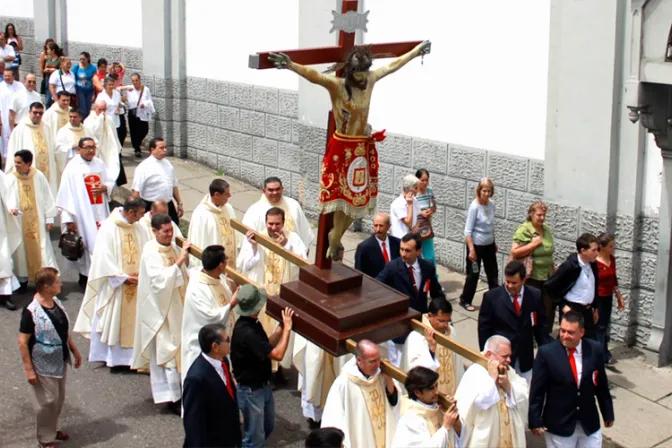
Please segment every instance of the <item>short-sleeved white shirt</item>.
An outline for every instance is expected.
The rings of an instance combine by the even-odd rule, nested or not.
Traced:
[[[64,73],[59,70],[55,70],[51,75],[49,79],[49,84],[55,86],[56,93],[65,89],[65,91],[71,94],[76,94],[76,81],[74,75],[71,70],[69,73]]]
[[[142,199],[152,202],[159,200],[164,200],[168,201],[172,200],[173,194],[173,189],[178,183],[174,168],[170,162],[165,159],[159,160],[151,156],[139,164],[135,171],[132,189],[139,192]]]
[[[118,128],[120,125],[120,119],[118,114],[116,114],[117,109],[118,109],[122,99],[119,90],[114,89],[111,98],[105,90],[99,93],[96,99],[101,100],[105,102],[107,106],[106,113],[108,117],[114,124],[115,128]]]
[[[9,107],[10,110],[15,112],[15,124],[20,123],[28,114],[30,105],[35,102],[43,103],[39,93],[35,91],[22,90],[13,94],[10,100]]]
[[[0,58],[4,59],[5,57],[10,56],[16,56],[16,53],[13,47],[7,43],[4,48],[0,48]]]
[[[410,231],[409,227],[401,220],[407,217],[408,207],[406,200],[402,194],[393,201],[391,205],[390,216],[391,225],[390,232],[391,235],[400,239]],[[421,211],[420,205],[417,200],[413,197],[413,207],[412,228],[417,224],[417,219]]]

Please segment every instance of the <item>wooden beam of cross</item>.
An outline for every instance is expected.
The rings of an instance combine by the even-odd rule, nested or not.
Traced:
[[[303,65],[309,65],[344,62],[347,55],[355,45],[355,32],[347,32],[340,29],[338,46],[290,50],[260,52],[250,56],[249,61],[249,68],[261,70],[275,68],[274,64],[269,61],[270,53],[285,53],[293,62]],[[331,269],[331,259],[327,257],[327,250],[329,245],[328,238],[329,231],[333,228],[333,213],[320,214],[316,253],[316,265],[321,269]],[[413,41],[411,42],[379,43],[370,45],[372,55],[385,55],[379,57],[400,57],[413,49],[423,41]],[[359,4],[358,0],[342,0],[342,14],[357,13]],[[327,133],[325,137],[325,153],[328,139],[335,132],[335,123],[332,112],[328,112]],[[335,76],[342,76],[342,71],[337,71]]]

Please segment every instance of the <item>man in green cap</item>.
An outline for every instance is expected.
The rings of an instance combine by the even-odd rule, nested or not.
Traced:
[[[258,320],[259,315],[267,300],[266,292],[248,284],[241,287],[238,292],[238,305],[236,311],[239,316],[233,331],[231,345],[231,358],[234,376],[238,384],[237,396],[239,406],[243,414],[244,433],[243,446],[263,447],[275,427],[275,409],[272,391],[269,381],[272,375],[271,360],[280,361],[284,356],[288,346],[294,312],[290,307],[282,311],[282,322],[269,337]]]

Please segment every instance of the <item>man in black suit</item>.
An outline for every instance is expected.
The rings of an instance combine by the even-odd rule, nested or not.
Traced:
[[[615,417],[605,369],[603,350],[598,342],[583,338],[584,334],[584,323],[582,314],[570,310],[563,315],[560,326],[559,339],[540,347],[534,363],[534,372],[531,385],[529,413],[529,426],[534,435],[545,435],[547,447],[561,448],[582,446],[587,448],[602,447],[602,436],[600,426],[600,417],[595,401],[596,397],[606,427],[613,426]]]
[[[574,310],[583,315],[585,326],[585,338],[596,339],[596,323],[599,317],[594,301],[598,296],[598,271],[596,263],[599,248],[597,238],[592,234],[584,233],[576,241],[577,253],[570,255],[558,268],[544,284],[545,289],[552,298],[561,303],[560,310],[560,315],[569,310]]]
[[[489,291],[484,294],[478,318],[478,333],[480,349],[484,349],[485,342],[493,335],[499,335],[504,336],[511,341],[512,357],[511,364],[518,374],[530,382],[532,375],[532,370],[534,359],[534,338],[540,346],[552,341],[547,332],[544,309],[540,291],[536,288],[524,285],[526,271],[523,262],[514,259],[505,268],[505,280],[503,285]]]
[[[189,369],[183,385],[183,403],[184,409],[183,422],[185,433],[184,447],[240,447],[242,443],[239,409],[236,398],[237,393],[227,356],[230,352],[230,339],[227,335],[225,325],[221,324],[211,324],[203,327],[199,332],[198,338],[202,353],[193,363]]]
[[[389,215],[385,213],[378,213],[373,218],[373,226],[374,234],[369,238],[358,245],[355,254],[355,268],[367,275],[374,278],[381,272],[387,263],[399,257],[400,241],[398,238],[389,235],[390,223]]]

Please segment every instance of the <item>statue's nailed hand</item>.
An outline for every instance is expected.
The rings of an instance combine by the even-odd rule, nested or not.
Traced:
[[[284,69],[288,68],[289,64],[291,63],[291,59],[286,54],[280,53],[270,53],[268,59],[268,60],[274,64],[276,68],[280,69]]]
[[[431,51],[431,42],[427,40],[427,41],[422,42],[420,45],[420,55],[425,55],[430,53]]]

